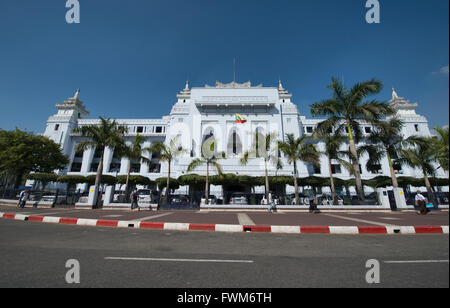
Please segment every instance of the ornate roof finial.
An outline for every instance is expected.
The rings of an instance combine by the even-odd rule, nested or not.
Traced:
[[[393,100],[398,99],[399,99],[399,97],[396,91],[395,92],[395,88],[392,88],[392,98]]]
[[[283,86],[282,85],[281,79],[280,78],[278,84],[279,82],[279,90],[284,90]]]
[[[189,91],[189,82],[190,81],[186,80],[186,85],[184,90],[187,91]]]
[[[80,89],[78,88],[73,98],[76,100],[80,99],[79,98]]]

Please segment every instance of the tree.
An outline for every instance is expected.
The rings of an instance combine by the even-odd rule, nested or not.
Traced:
[[[168,162],[168,175],[166,179],[167,182],[165,186],[166,188],[164,200],[165,204],[169,202],[169,198],[168,194],[169,192],[170,182],[171,164],[174,159],[183,154],[187,152],[182,146],[178,144],[178,137],[173,137],[175,138],[171,139],[167,145],[162,142],[155,143],[150,147],[147,150],[152,153],[159,153],[159,162]]]
[[[51,173],[57,170],[64,169],[69,162],[67,156],[63,155],[61,151],[61,147],[49,138],[42,136],[35,136],[34,134],[16,129],[15,131],[10,131],[0,130],[0,172],[9,179],[13,178],[15,189],[19,186],[25,174],[34,172],[37,173]]]
[[[436,203],[431,187],[429,176],[433,176],[435,173],[435,167],[432,165],[435,161],[435,154],[434,148],[429,145],[434,142],[432,138],[418,137],[413,136],[406,139],[406,142],[412,145],[412,147],[400,149],[400,158],[396,161],[402,165],[406,165],[412,168],[420,168],[424,175],[424,180],[428,195],[429,199],[432,203],[436,205]]]
[[[338,133],[330,134],[321,134],[317,131],[314,135],[314,137],[323,141],[325,145],[325,150],[319,154],[326,155],[328,161],[328,165],[330,181],[330,185],[332,193],[332,201],[335,205],[337,201],[336,196],[335,182],[334,180],[332,166],[332,160],[336,160],[341,161],[341,156],[340,149],[341,145],[345,142],[346,138]]]
[[[438,139],[434,139],[434,146],[436,150],[436,154],[435,155],[437,160],[444,171],[446,171],[448,177],[449,167],[449,127],[443,128],[435,126],[434,129],[439,135]]]
[[[187,172],[191,172],[200,166],[206,165],[205,193],[206,205],[208,205],[209,201],[209,174],[210,166],[216,169],[216,170],[220,176],[222,174],[222,170],[221,166],[217,160],[225,159],[225,153],[221,152],[220,153],[216,151],[216,140],[207,139],[202,145],[202,158],[197,158],[192,161],[187,168]]]
[[[269,183],[268,164],[271,163],[276,166],[279,159],[278,154],[278,144],[277,137],[275,133],[271,133],[266,135],[257,131],[254,135],[254,140],[250,150],[245,152],[241,157],[240,161],[241,165],[247,165],[250,158],[263,158],[265,167],[265,189],[266,199],[269,200],[269,190],[270,188]]]
[[[320,166],[320,153],[316,149],[314,145],[308,142],[308,137],[304,136],[297,138],[292,134],[286,134],[286,142],[279,142],[278,147],[284,154],[290,164],[293,164],[294,168],[294,178],[295,196],[296,204],[299,204],[299,197],[297,175],[297,161],[302,161],[311,163],[316,166]]]
[[[322,133],[330,133],[333,129],[340,133],[348,133],[349,145],[353,167],[355,171],[355,177],[358,194],[361,203],[365,204],[358,157],[357,152],[356,145],[361,134],[361,129],[360,124],[363,122],[374,124],[378,123],[382,117],[394,114],[394,110],[386,103],[373,100],[367,102],[363,102],[364,99],[371,95],[379,93],[383,87],[381,81],[373,79],[360,83],[355,84],[350,90],[345,87],[344,83],[335,78],[332,78],[332,83],[329,87],[333,92],[333,97],[313,104],[311,107],[311,114],[314,116],[326,116],[329,118],[318,125],[317,130]]]
[[[86,177],[85,176],[77,175],[62,175],[57,177],[57,182],[62,183],[66,183],[67,185],[67,191],[70,191],[72,187],[76,188],[76,184],[78,184],[87,183],[88,181]]]
[[[392,180],[392,184],[394,188],[398,188],[399,186],[396,175],[394,169],[393,157],[397,157],[403,142],[402,129],[404,125],[403,121],[394,116],[393,118],[383,121],[378,122],[373,128],[372,132],[368,139],[372,143],[380,150],[383,151],[385,156],[387,157],[391,175]],[[381,163],[381,158],[378,154],[369,156],[368,166],[373,166]]]
[[[163,178],[159,178],[155,179],[155,182],[160,192],[162,192],[163,189],[167,189],[166,190],[165,198],[168,198],[168,191],[178,189],[180,185],[177,179],[172,178],[162,177]],[[162,194],[160,194],[160,201],[161,203],[162,195]],[[164,202],[167,203],[169,202]]]
[[[29,180],[33,180],[36,182],[40,182],[42,185],[42,190],[45,190],[45,188],[49,182],[57,182],[58,178],[58,175],[54,173],[32,173],[25,176],[25,178]]]
[[[131,166],[133,161],[137,160],[141,162],[145,163],[149,165],[151,164],[151,160],[143,156],[143,153],[147,151],[147,149],[143,149],[141,145],[146,139],[141,135],[137,134],[136,138],[132,145],[126,145],[125,143],[114,149],[118,152],[118,157],[125,157],[129,159],[129,161],[126,179],[125,185],[126,199],[129,200],[129,181],[131,170]]]
[[[100,124],[96,125],[88,125],[73,129],[77,133],[87,139],[77,144],[76,151],[83,151],[89,148],[94,148],[101,152],[100,160],[95,179],[95,187],[96,195],[94,198],[94,202],[93,209],[98,207],[97,203],[100,183],[103,172],[103,166],[104,154],[106,147],[114,148],[123,146],[125,133],[127,132],[127,128],[118,124],[116,121],[113,121],[100,117]]]
[[[138,175],[131,175],[129,176],[125,175],[120,175],[118,176],[117,177],[117,184],[124,184],[128,183],[131,187],[134,187],[138,185],[147,186],[149,186],[155,184],[155,182],[144,176]]]

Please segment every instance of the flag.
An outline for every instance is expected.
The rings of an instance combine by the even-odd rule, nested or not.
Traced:
[[[238,114],[236,114],[236,123],[238,123],[242,124],[247,122],[247,119],[242,116]]]

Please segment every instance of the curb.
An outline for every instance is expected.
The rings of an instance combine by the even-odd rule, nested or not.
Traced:
[[[449,226],[274,226],[276,225],[268,226],[212,224],[174,223],[151,222],[129,221],[90,219],[57,217],[49,216],[36,216],[19,214],[5,213],[0,212],[0,218],[5,219],[36,222],[62,224],[86,226],[112,227],[119,228],[132,228],[161,230],[184,231],[199,231],[222,232],[244,232],[261,233],[294,234],[449,234]]]

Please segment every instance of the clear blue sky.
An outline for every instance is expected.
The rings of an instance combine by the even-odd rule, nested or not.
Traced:
[[[77,87],[81,88],[81,98],[94,118],[101,116],[115,118],[158,118],[169,113],[178,93],[189,78],[191,86],[233,81],[233,56],[238,58],[237,81],[276,86],[279,75],[286,89],[293,93],[293,99],[302,114],[310,116],[309,104],[330,97],[327,87],[332,76],[344,77],[346,85],[374,77],[383,80],[385,87],[377,99],[390,100],[393,85],[400,95],[420,104],[418,112],[426,116],[432,126],[449,124],[449,0],[381,0],[381,23],[369,25],[365,21],[365,0],[126,0],[81,0],[81,24],[67,24],[65,20],[65,0],[0,0],[0,128],[7,129],[21,128],[42,134],[47,118],[56,112],[55,104],[74,94]]]

